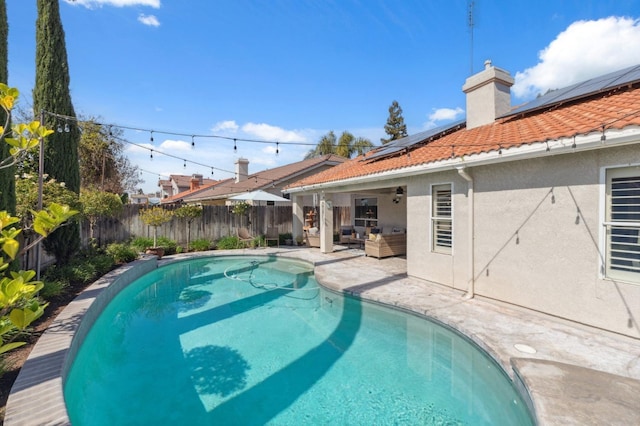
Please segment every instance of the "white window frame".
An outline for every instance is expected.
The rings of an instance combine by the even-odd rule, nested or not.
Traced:
[[[430,208],[431,216],[431,251],[437,253],[452,254],[453,248],[453,187],[452,183],[445,183],[441,184],[435,184],[431,186],[431,204]],[[449,191],[449,202],[448,215],[446,214],[447,210],[446,206],[438,206],[438,191]],[[446,234],[448,226],[448,235],[449,245],[446,245],[447,238],[441,236]],[[444,240],[445,244],[441,244]]]
[[[618,233],[618,249],[626,242],[633,248],[640,244],[640,220],[612,218],[612,183],[613,179],[629,177],[640,177],[640,165],[631,165],[622,167],[601,168],[601,181],[602,185],[601,198],[601,224],[600,241],[601,245],[600,272],[601,278],[640,284],[640,262],[628,262],[625,257],[624,250],[621,251],[623,257],[617,256],[612,251],[615,242],[611,242],[617,231],[623,231]],[[628,235],[630,231],[632,235],[630,240]],[[616,261],[620,264],[615,265]],[[628,250],[626,255],[628,259]]]

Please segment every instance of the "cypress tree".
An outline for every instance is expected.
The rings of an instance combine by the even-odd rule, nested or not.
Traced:
[[[15,167],[13,166],[0,170],[0,210],[6,210],[13,214],[15,213],[16,204],[15,181]],[[8,84],[8,24],[5,0],[0,0],[0,82]],[[4,140],[0,140],[0,160],[4,159],[9,157],[9,145],[4,142]],[[0,125],[5,126],[5,132],[10,131],[11,123],[6,121],[8,117],[4,110],[0,108]]]
[[[69,90],[70,81],[64,32],[60,17],[58,0],[37,0],[36,43],[36,80],[33,92],[34,114],[39,115],[44,111],[70,117],[70,120],[58,119],[45,114],[45,125],[57,131],[48,137],[45,145],[44,172],[51,178],[64,183],[69,190],[79,193],[80,187],[80,178],[78,152],[80,133],[75,119],[76,115],[73,107]],[[65,264],[80,247],[79,225],[74,221],[58,229],[47,238],[44,243],[46,249],[55,256],[58,264]]]
[[[385,144],[393,140],[399,139],[408,136],[407,131],[402,114],[402,108],[400,107],[398,102],[394,100],[389,108],[389,116],[386,125],[384,126],[385,132],[391,137],[388,139],[381,138],[381,142]]]

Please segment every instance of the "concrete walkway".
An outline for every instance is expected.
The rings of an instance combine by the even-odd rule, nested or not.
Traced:
[[[376,259],[365,257],[363,251],[336,246],[334,253],[322,254],[319,249],[291,247],[208,252],[203,255],[246,254],[271,254],[307,260],[314,264],[316,277],[321,284],[329,288],[415,312],[440,322],[463,333],[490,354],[514,380],[517,386],[523,386],[533,398],[533,408],[539,425],[640,425],[640,340],[620,336],[521,309],[517,309],[478,298],[467,300],[461,293],[439,285],[407,277],[405,260],[401,258]],[[34,348],[14,385],[7,406],[5,425],[68,424],[62,393],[62,372],[72,338],[78,329],[89,304],[102,293],[116,292],[118,287],[109,283],[129,273],[126,267],[108,274],[86,290],[61,313]],[[179,255],[163,259],[160,263],[170,262],[190,255]],[[139,261],[152,267],[155,263]]]

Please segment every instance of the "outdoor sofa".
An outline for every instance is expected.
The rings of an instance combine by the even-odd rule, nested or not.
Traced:
[[[365,240],[365,255],[368,256],[379,258],[402,255],[406,255],[406,234],[403,229],[394,228],[389,234],[384,229],[382,233],[375,234],[371,234],[369,239]]]

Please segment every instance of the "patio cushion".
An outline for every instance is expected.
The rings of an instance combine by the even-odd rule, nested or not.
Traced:
[[[352,229],[348,228],[343,228],[341,232],[342,235],[351,235],[352,233]]]

